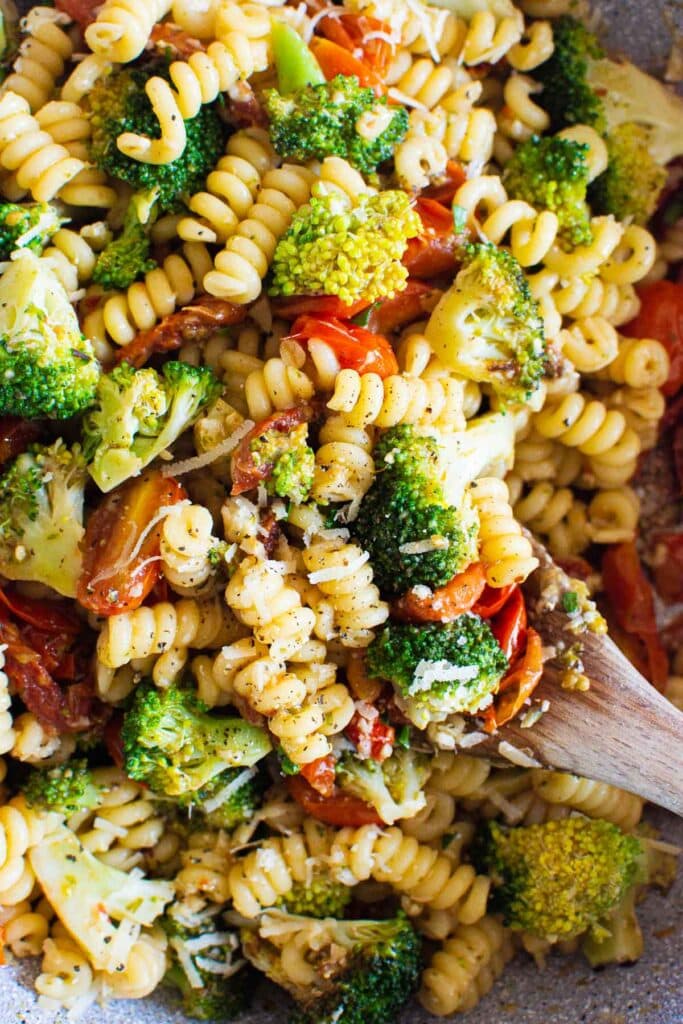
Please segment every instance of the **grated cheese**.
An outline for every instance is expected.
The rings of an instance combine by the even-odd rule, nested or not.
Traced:
[[[255,425],[252,420],[245,420],[233,433],[230,437],[225,439],[210,450],[199,455],[164,466],[161,471],[163,476],[172,476],[176,477],[204,467],[232,452]]]
[[[421,660],[416,667],[411,686],[411,692],[429,690],[434,682],[449,682],[454,681],[467,682],[475,678],[478,674],[478,666],[457,666],[446,660],[436,661]]]
[[[357,572],[369,559],[369,553],[364,551],[361,555],[344,565],[338,566],[332,566],[318,570],[308,574],[309,583],[315,584],[340,580],[345,579]]]
[[[104,832],[107,832],[118,838],[125,838],[129,831],[124,827],[120,826],[109,820],[98,816],[93,821],[94,826]]]
[[[474,731],[464,735],[458,742],[458,746],[464,749],[472,747],[479,744],[489,738],[488,734],[478,731]]]
[[[511,762],[521,767],[536,768],[542,767],[542,764],[535,758],[506,741],[501,741],[498,745],[498,753]]]
[[[403,554],[413,555],[417,555],[431,552],[435,550],[446,550],[449,546],[449,542],[448,538],[438,535],[433,535],[432,537],[417,541],[405,543],[399,546],[399,552]]]
[[[237,790],[256,774],[256,768],[247,768],[220,790],[210,798],[204,801],[202,807],[205,813],[210,813],[214,811],[224,803],[233,792]]]
[[[150,533],[170,512],[177,508],[190,505],[189,498],[173,505],[162,506],[144,528],[130,552],[124,552],[113,567],[108,566],[90,580],[90,585],[93,586],[105,579],[113,577],[128,567],[137,556]]]

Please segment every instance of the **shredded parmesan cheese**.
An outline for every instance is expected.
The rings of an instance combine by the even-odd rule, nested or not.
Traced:
[[[498,745],[498,753],[511,762],[521,767],[534,768],[538,768],[543,767],[541,763],[533,757],[524,751],[517,748],[507,741],[501,741]]]
[[[224,456],[230,454],[256,424],[250,420],[245,420],[233,433],[230,437],[225,439],[210,450],[194,457],[169,464],[162,469],[162,475],[177,477],[204,467]]]
[[[474,731],[466,734],[458,741],[458,746],[464,749],[472,747],[479,744],[489,738],[487,734],[479,731]]]
[[[315,584],[345,579],[357,572],[369,559],[369,553],[364,551],[361,555],[341,566],[332,566],[318,570],[308,574],[309,583]]]
[[[438,535],[432,535],[434,536],[417,541],[405,543],[399,546],[399,552],[403,554],[416,555],[428,553],[437,550],[446,550],[449,546],[449,542],[448,538]]]

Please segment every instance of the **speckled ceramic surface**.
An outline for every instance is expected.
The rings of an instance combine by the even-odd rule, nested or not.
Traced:
[[[683,1024],[683,871],[667,897],[653,891],[638,911],[645,938],[645,953],[636,965],[593,972],[580,958],[553,958],[541,973],[528,958],[520,956],[507,967],[503,977],[479,1007],[462,1018],[464,1024]],[[625,52],[649,71],[660,72],[668,57],[673,31],[683,36],[683,0],[594,0],[594,5],[603,15],[602,35],[612,50]],[[31,986],[32,968],[24,962],[0,971],[0,1024],[45,1024],[50,1018],[38,1010]],[[182,1024],[187,1019],[162,996],[141,1002],[124,1001],[104,1008],[93,1008],[82,1020],[82,1024]],[[241,1024],[283,1024],[289,1013],[282,995],[265,984],[251,1012],[240,1018]],[[683,821],[654,810],[648,817],[661,829],[662,837],[683,847]],[[408,1006],[396,1024],[429,1024],[436,1021],[416,1004]]]

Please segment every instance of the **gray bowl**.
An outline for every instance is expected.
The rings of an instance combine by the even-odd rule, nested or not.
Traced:
[[[542,972],[527,957],[518,956],[482,1003],[465,1017],[466,1024],[683,1024],[683,871],[667,896],[652,891],[638,911],[645,938],[645,953],[636,965],[592,971],[583,959],[552,957]],[[672,35],[683,36],[683,0],[594,0],[593,6],[603,14],[601,33],[610,50],[627,54],[649,72],[661,74],[670,53]],[[0,1024],[41,1024],[53,1018],[38,1009],[31,985],[36,965],[25,961],[0,972]],[[186,1024],[187,1019],[163,993],[142,1001],[119,1001],[104,1008],[94,1007],[81,1019],[84,1024]],[[251,1011],[240,1018],[240,1024],[281,1024],[288,1016],[282,993],[265,983]],[[648,815],[666,840],[683,846],[683,820],[654,809]],[[415,1003],[406,1008],[396,1024],[435,1024],[436,1020]]]

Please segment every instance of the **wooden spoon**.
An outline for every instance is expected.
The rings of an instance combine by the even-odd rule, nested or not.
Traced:
[[[546,766],[615,785],[683,816],[683,715],[638,672],[608,636],[588,631],[576,635],[566,629],[570,621],[560,602],[554,610],[543,610],[543,602],[535,600],[549,582],[557,584],[560,593],[573,590],[571,580],[552,560],[545,548],[533,539],[534,551],[541,565],[529,582],[528,618],[543,638],[544,645],[566,648],[578,640],[582,645],[581,659],[591,687],[586,693],[561,689],[563,670],[547,662],[542,680],[534,694],[534,699],[547,700],[550,708],[529,728],[521,728],[518,719],[502,727],[494,736],[466,750],[468,754],[480,756],[499,755],[498,746],[504,740]]]

